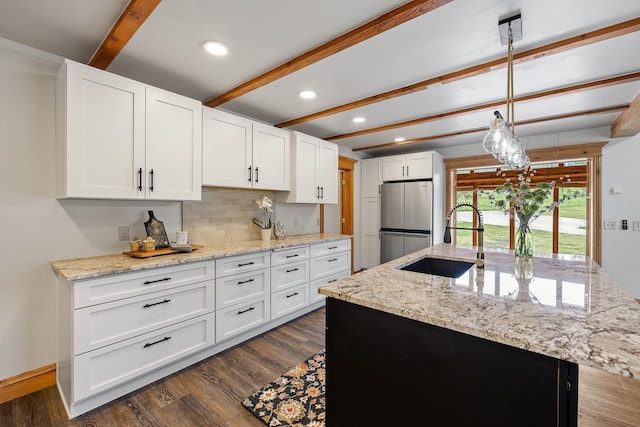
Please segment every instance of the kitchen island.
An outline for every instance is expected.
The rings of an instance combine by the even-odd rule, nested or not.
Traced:
[[[475,260],[475,250],[448,244],[439,244],[321,288],[320,292],[328,297],[327,306],[327,423],[338,426],[369,422],[373,425],[412,425],[422,422],[437,425],[577,425],[577,377],[579,365],[588,366],[632,378],[640,378],[640,306],[629,296],[589,257],[552,255],[517,264],[512,252],[486,252],[484,270],[473,266],[458,279],[399,270],[420,258],[427,256],[456,260]]]

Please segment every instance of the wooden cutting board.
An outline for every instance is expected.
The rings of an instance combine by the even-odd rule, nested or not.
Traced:
[[[179,250],[170,248],[164,248],[160,249],[157,249],[153,251],[126,251],[122,254],[128,255],[135,258],[147,258],[156,256],[172,254],[181,253]],[[205,246],[196,244],[191,245],[193,251],[201,249]]]

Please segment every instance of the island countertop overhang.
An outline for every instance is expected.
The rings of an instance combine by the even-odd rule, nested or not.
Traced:
[[[640,379],[640,307],[598,264],[588,257],[560,255],[538,256],[530,259],[532,270],[523,271],[511,252],[485,252],[485,270],[473,267],[458,280],[398,269],[424,256],[467,261],[474,261],[476,254],[474,249],[448,244],[439,244],[320,288],[319,292],[327,296],[437,326],[553,357],[600,369],[617,374]]]

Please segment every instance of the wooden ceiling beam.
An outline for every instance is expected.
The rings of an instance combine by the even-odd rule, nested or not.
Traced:
[[[506,67],[506,58],[502,58],[429,79],[404,87],[379,94],[301,117],[277,124],[276,127],[288,127],[351,110],[357,108],[424,90],[435,84],[444,84],[479,75]],[[526,62],[591,44],[635,32],[640,30],[640,18],[634,19],[546,45],[526,51],[514,54],[514,64]]]
[[[611,126],[611,136],[612,138],[633,136],[640,133],[640,93],[631,103],[628,109],[620,114],[614,121]]]
[[[431,121],[438,120],[487,109],[491,109],[505,105],[505,101],[501,100],[483,104],[424,117],[363,130],[349,133],[331,136],[323,139],[331,141],[370,134],[419,124]],[[640,72],[628,74],[580,84],[521,96],[514,99],[515,102],[529,101],[547,97],[569,94],[587,90],[591,90],[640,80]]]
[[[203,103],[210,107],[215,107],[230,101],[260,87],[270,83],[357,44],[431,11],[454,0],[413,0],[360,26],[293,59],[222,94]]]
[[[433,140],[447,138],[462,135],[480,132],[487,132],[489,127],[485,126],[484,127],[458,131],[444,134],[430,136],[397,142],[393,142],[363,147],[352,148],[353,152],[387,148],[397,146],[406,145]],[[591,115],[611,113],[626,110],[629,106],[629,104],[622,105],[591,110],[564,114],[539,118],[517,122],[514,124],[517,126],[539,123],[550,121]]]
[[[88,65],[101,69],[106,69],[121,51],[131,38],[155,9],[161,0],[131,0],[123,12],[120,16],[103,42],[89,62]]]

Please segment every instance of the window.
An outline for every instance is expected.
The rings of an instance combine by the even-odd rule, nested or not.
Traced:
[[[560,147],[537,150],[530,150],[529,155],[538,162],[531,166],[537,169],[537,176],[539,180],[547,181],[554,180],[559,183],[556,187],[554,196],[556,200],[566,193],[578,193],[579,197],[569,200],[553,211],[536,219],[532,224],[534,231],[535,251],[590,255],[598,262],[600,257],[600,227],[594,227],[589,224],[600,224],[600,181],[599,168],[602,143]],[[472,203],[482,212],[485,226],[484,241],[484,248],[514,248],[513,231],[516,225],[513,219],[492,207],[483,191],[491,191],[504,182],[503,174],[516,176],[517,171],[501,171],[501,166],[496,166],[491,156],[476,156],[468,158],[446,159],[447,175],[447,206],[449,210],[458,203]],[[472,209],[459,208],[451,221],[462,227],[473,225],[475,220]],[[469,231],[459,230],[452,236],[457,244],[472,246],[477,245],[477,235]]]

